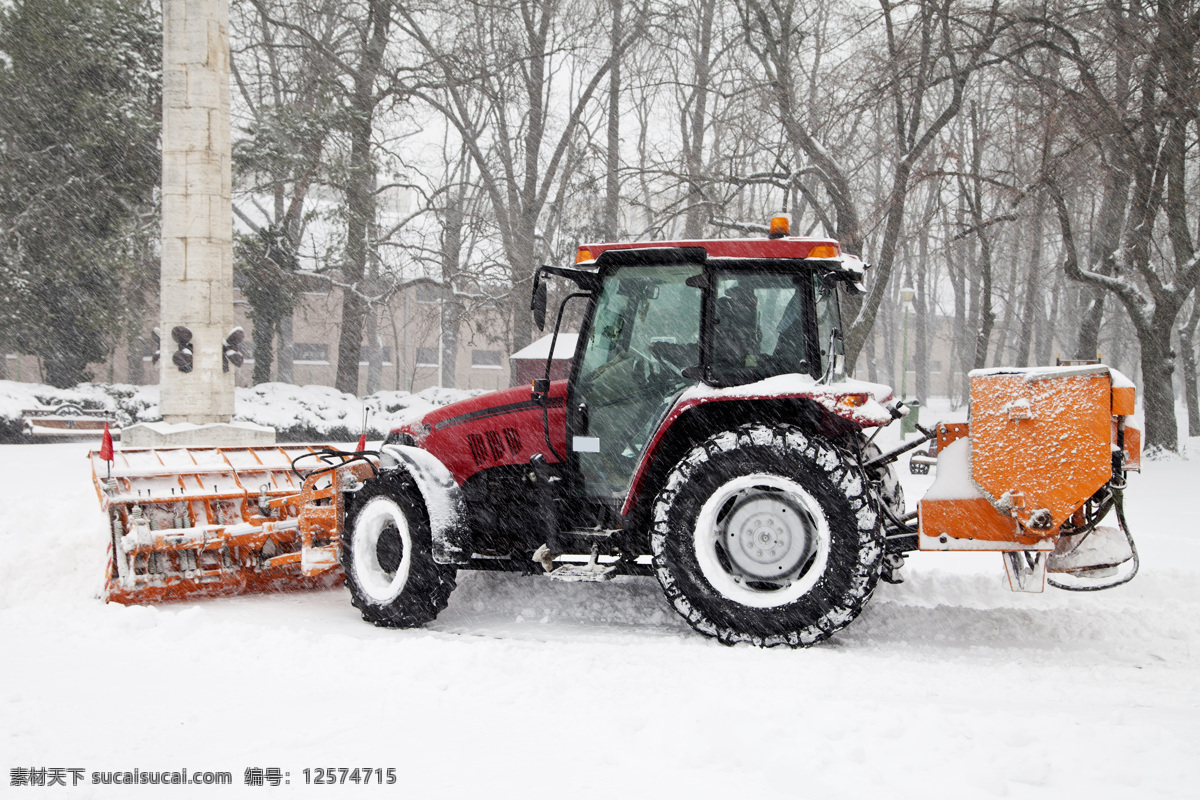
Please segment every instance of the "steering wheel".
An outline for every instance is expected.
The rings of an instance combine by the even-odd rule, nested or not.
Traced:
[[[698,345],[686,343],[681,344],[659,341],[651,343],[649,350],[657,361],[669,370],[674,375],[682,377],[682,371],[697,360],[698,352]]]
[[[661,371],[654,366],[661,360],[652,356],[635,347],[631,343],[627,351],[626,356],[633,359],[633,370],[635,374],[643,380],[648,383]],[[653,348],[651,347],[651,353],[653,353]]]

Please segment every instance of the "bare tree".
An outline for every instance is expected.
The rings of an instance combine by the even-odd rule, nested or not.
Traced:
[[[339,277],[330,281],[342,289],[342,306],[335,385],[341,391],[357,394],[363,334],[371,302],[381,295],[371,270],[377,262],[378,242],[373,234],[377,224],[379,182],[375,136],[378,112],[385,103],[403,98],[411,91],[409,70],[402,62],[391,66],[386,59],[395,33],[393,18],[396,0],[364,0],[327,6],[341,25],[337,38],[324,39],[306,26],[281,17],[267,6],[267,0],[250,0],[268,24],[284,29],[303,39],[305,46],[316,51],[332,73],[341,122],[338,133],[345,138],[345,158],[329,181],[340,189],[346,200],[341,210],[345,227],[344,252],[338,264]]]
[[[1193,294],[1192,310],[1187,322],[1180,327],[1180,339],[1183,368],[1184,392],[1188,423],[1188,435],[1193,437],[1200,436],[1200,376],[1197,369],[1196,336],[1197,329],[1200,324],[1200,300]]]
[[[864,21],[866,26],[881,30],[881,46],[885,54],[879,75],[860,75],[859,80],[871,81],[875,93],[862,99],[874,113],[891,119],[887,149],[876,157],[889,159],[890,185],[882,200],[884,229],[867,296],[849,298],[846,309],[852,320],[845,335],[848,361],[853,365],[867,338],[887,289],[903,234],[906,206],[916,165],[962,107],[965,89],[972,75],[981,68],[998,33],[998,2],[983,10],[948,0],[928,0],[901,4],[880,0],[880,14]],[[810,163],[837,214],[836,232],[846,249],[862,251],[866,235],[846,160],[849,152],[838,153],[822,142],[801,110],[813,106],[844,107],[845,103],[817,104],[805,102],[815,89],[800,82],[802,60],[797,52],[807,38],[799,2],[764,3],[759,0],[744,0],[746,24],[752,35],[748,38],[766,72],[789,145]]]
[[[766,84],[794,166],[793,179],[799,192],[805,192],[804,178],[811,174],[824,190],[835,213],[836,236],[847,252],[862,253],[864,244],[855,187],[848,169],[833,151],[827,138],[829,125],[836,116],[825,113],[830,106],[824,93],[817,92],[824,77],[821,72],[825,51],[825,30],[830,12],[828,4],[822,2],[813,7],[795,0],[765,3],[760,0],[743,0],[742,11],[747,43],[765,73]],[[841,142],[838,149],[847,154],[851,143]],[[843,90],[840,80],[833,85]]]
[[[231,70],[235,86],[240,135],[234,146],[235,214],[254,234],[239,241],[240,281],[251,304],[254,350],[254,383],[271,380],[274,336],[279,335],[278,380],[292,380],[291,306],[298,290],[295,276],[304,232],[311,213],[309,201],[312,188],[320,181],[330,132],[336,123],[332,99],[332,75],[320,49],[307,46],[307,38],[271,21],[273,17],[301,27],[329,49],[343,30],[328,3],[308,5],[235,2],[231,7],[233,40]]]
[[[508,265],[515,298],[512,307],[512,347],[519,348],[530,342],[532,326],[525,306],[534,270],[548,247],[541,233],[548,222],[544,217],[561,187],[573,143],[601,83],[626,48],[640,35],[645,7],[631,7],[632,20],[623,26],[624,38],[599,61],[588,64],[595,28],[592,15],[567,14],[559,0],[510,0],[500,3],[472,3],[450,14],[420,14],[405,6],[398,9],[406,32],[420,48],[434,87],[417,94],[440,113],[460,136],[478,171],[478,178],[490,202]]]
[[[1200,8],[1194,0],[1164,0],[1151,9],[1137,0],[1123,3],[1112,0],[1101,14],[1074,14],[1070,8],[1051,7],[1048,14],[1022,16],[1021,54],[1026,50],[1050,50],[1060,57],[1066,77],[1054,86],[1074,108],[1075,134],[1060,145],[1061,155],[1049,166],[1046,182],[1056,208],[1066,254],[1066,275],[1114,296],[1128,314],[1140,344],[1147,445],[1174,451],[1179,447],[1172,384],[1174,354],[1169,341],[1178,316],[1200,280],[1200,258],[1196,253],[1187,208],[1189,150],[1196,148],[1197,97],[1200,87],[1195,53],[1200,34]],[[1080,184],[1080,176],[1072,174],[1072,157],[1092,147],[1096,157],[1086,166],[1105,175],[1105,198],[1120,206],[1119,245],[1098,258],[1083,259],[1078,251],[1067,183]],[[1028,76],[1037,74],[1018,56],[1011,61]]]

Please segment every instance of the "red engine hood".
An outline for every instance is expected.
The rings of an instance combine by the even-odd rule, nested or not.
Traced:
[[[541,451],[552,464],[556,460],[546,446],[542,403],[533,401],[530,387],[516,387],[463,400],[429,412],[417,422],[401,426],[397,431],[411,435],[418,445],[433,454],[447,466],[460,485],[481,469],[498,466],[527,464],[531,455]],[[567,380],[553,382],[546,403],[551,443],[560,455],[566,452],[565,400]]]

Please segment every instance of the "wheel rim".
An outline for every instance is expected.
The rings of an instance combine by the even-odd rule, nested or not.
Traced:
[[[830,535],[828,522],[815,497],[794,481],[776,475],[756,474],[735,479],[719,487],[701,507],[693,540],[694,553],[703,575],[720,594],[743,605],[758,608],[773,608],[793,602],[806,594],[823,574],[829,557]]]
[[[376,604],[383,604],[394,600],[405,586],[411,565],[412,555],[411,535],[405,514],[395,501],[386,497],[376,497],[369,501],[356,518],[352,534],[353,569],[356,582],[367,599]]]

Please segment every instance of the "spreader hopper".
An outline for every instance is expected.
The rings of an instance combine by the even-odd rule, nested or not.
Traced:
[[[920,548],[926,550],[993,550],[998,551],[1064,554],[1064,539],[1091,532],[1091,548],[1104,536],[1126,539],[1118,530],[1088,527],[1090,519],[1102,517],[1113,504],[1112,483],[1123,486],[1123,471],[1140,469],[1140,434],[1125,421],[1134,411],[1134,387],[1123,375],[1102,365],[1025,369],[979,370],[971,373],[970,425],[941,425],[938,429],[937,479],[920,503]],[[1006,561],[1032,565],[1035,584],[1047,565],[1055,572],[1055,562],[1034,557]],[[1086,573],[1076,552],[1067,573]],[[1104,569],[1112,568],[1112,548],[1106,547]],[[1133,557],[1131,544],[1123,549],[1127,560]]]

